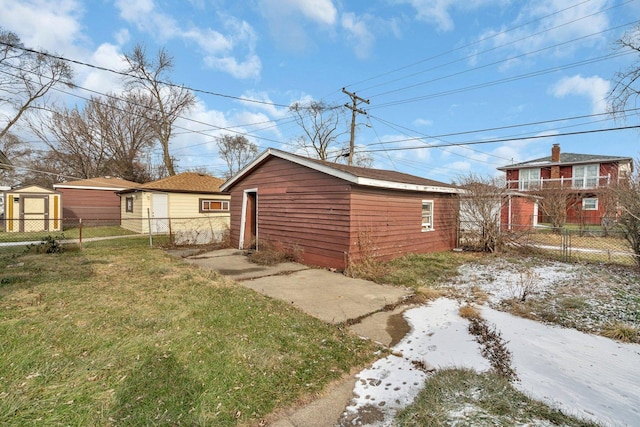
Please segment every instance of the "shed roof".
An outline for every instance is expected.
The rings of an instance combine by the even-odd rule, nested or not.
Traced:
[[[179,174],[144,184],[122,191],[127,192],[144,190],[186,193],[199,193],[216,194],[221,192],[220,187],[224,180],[209,175],[193,172],[185,172]]]
[[[632,162],[632,158],[628,157],[597,155],[570,153],[560,153],[560,162],[552,162],[552,157],[548,156],[523,162],[515,164],[500,167],[496,169],[503,171],[531,167],[544,167],[548,166],[599,163]]]
[[[395,171],[368,168],[339,164],[305,157],[275,149],[269,148],[221,186],[222,191],[227,191],[248,174],[271,157],[277,157],[312,169],[325,174],[339,178],[357,185],[390,189],[426,192],[453,193],[463,193],[464,190],[453,185]]]
[[[117,191],[137,186],[141,184],[119,178],[110,176],[106,176],[102,177],[99,177],[59,183],[53,185],[54,189],[63,188],[93,189],[100,190],[108,190]]]

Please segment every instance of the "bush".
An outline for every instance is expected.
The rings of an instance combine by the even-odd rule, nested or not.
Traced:
[[[56,236],[48,235],[39,243],[33,243],[26,246],[25,253],[44,253],[48,254],[61,253],[65,250],[61,242],[64,238],[64,235]]]

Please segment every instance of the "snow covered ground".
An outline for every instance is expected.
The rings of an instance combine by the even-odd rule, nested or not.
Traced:
[[[519,379],[514,386],[534,398],[545,402],[568,414],[595,421],[606,426],[640,426],[640,345],[620,343],[609,339],[513,316],[486,306],[481,306],[482,316],[500,332],[512,354],[512,365]],[[480,347],[468,331],[468,321],[458,315],[460,303],[454,299],[441,298],[427,305],[407,310],[404,315],[412,327],[411,332],[395,347],[393,354],[376,362],[372,367],[361,372],[354,391],[356,397],[346,411],[358,425],[390,425],[397,410],[408,405],[414,400],[427,376],[423,367],[466,367],[481,371],[489,370],[490,364],[480,355]],[[462,276],[452,284],[457,287],[479,287],[490,296],[489,303],[494,304],[521,291],[518,286],[523,284],[522,268],[506,268],[474,265],[463,267]],[[555,262],[535,269],[537,291],[541,292],[575,278],[581,268]],[[363,423],[352,416],[368,406],[376,408],[382,414],[375,422]]]

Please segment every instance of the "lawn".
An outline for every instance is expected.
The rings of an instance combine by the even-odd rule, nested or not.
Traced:
[[[462,302],[493,307],[524,317],[563,326],[629,343],[640,340],[640,273],[636,268],[608,265],[559,263],[545,258],[523,257],[516,254],[477,254],[444,252],[435,254],[409,255],[392,261],[378,263],[369,278],[379,282],[411,287],[426,297],[436,298],[443,296]],[[537,401],[521,391],[524,382],[512,382],[492,370],[479,373],[462,368],[469,362],[460,347],[469,337],[448,338],[456,342],[449,346],[430,341],[432,335],[452,322],[434,309],[434,313],[417,315],[424,324],[414,319],[409,321],[419,333],[405,337],[406,348],[393,348],[393,354],[398,353],[410,361],[413,349],[429,363],[438,364],[438,357],[451,361],[460,354],[461,365],[454,363],[451,368],[428,373],[424,381],[424,388],[410,405],[400,412],[393,423],[400,426],[445,425],[547,425],[594,426],[598,423],[574,418],[541,401]],[[358,395],[369,395],[345,419],[350,422],[353,416],[383,419],[385,408],[367,404],[388,401],[395,395],[378,392],[371,386],[366,391],[358,390]],[[386,390],[402,389],[415,380],[405,377],[393,380],[386,372],[395,372],[394,358],[389,356],[364,374],[374,386],[379,371]],[[610,405],[603,393],[599,395],[593,379],[594,396],[602,396],[604,407]],[[449,337],[459,329],[456,324],[441,335]],[[566,381],[571,385],[584,380],[584,375]],[[420,339],[427,341],[425,353],[420,353]],[[575,364],[565,370],[575,373],[582,370]],[[518,368],[526,374],[528,369],[522,361]],[[511,344],[507,339],[502,345],[508,350]],[[627,367],[618,359],[617,365]],[[632,387],[629,396],[636,395]],[[509,366],[511,361],[500,359]],[[562,353],[571,355],[570,350]]]
[[[257,424],[275,410],[302,402],[321,392],[328,383],[373,360],[376,347],[339,327],[328,325],[304,314],[288,304],[263,297],[221,277],[170,257],[160,250],[148,248],[146,239],[127,239],[126,246],[120,240],[114,248],[108,241],[92,243],[58,254],[37,254],[15,249],[0,252],[0,424],[13,426],[48,425],[136,426],[141,425],[212,425],[221,426]]]

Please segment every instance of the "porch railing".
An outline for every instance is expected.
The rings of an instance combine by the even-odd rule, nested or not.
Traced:
[[[542,178],[530,180],[509,180],[506,182],[509,189],[515,189],[523,191],[555,188],[578,189],[588,189],[605,188],[610,186],[612,180],[610,174],[603,176],[581,177]]]

